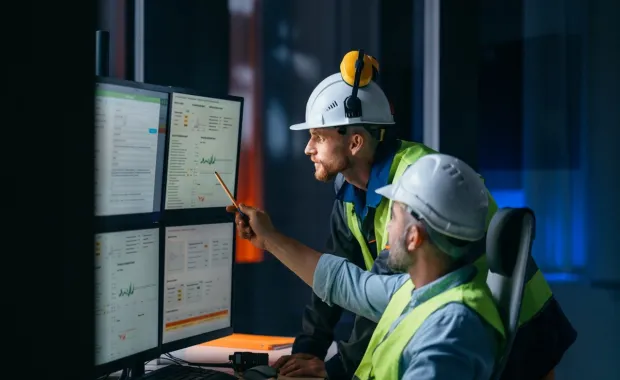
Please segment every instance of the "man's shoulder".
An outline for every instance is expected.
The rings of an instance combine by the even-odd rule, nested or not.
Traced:
[[[435,326],[447,326],[460,327],[476,321],[476,322],[481,320],[478,314],[462,302],[449,302],[439,308],[429,316],[433,321]]]
[[[409,150],[418,152],[426,154],[439,153],[439,152],[424,144],[419,142],[405,140],[401,140],[400,143],[400,150]]]
[[[493,370],[498,347],[498,340],[493,330],[484,324],[478,316],[464,305],[459,303],[450,303],[432,313],[422,324],[409,342],[404,352],[404,359],[409,363],[409,370],[413,373],[431,371],[438,371],[437,378],[445,379],[452,378],[457,374],[462,376],[465,372],[468,378],[489,378]],[[439,357],[443,358],[440,362],[435,359]]]
[[[397,175],[393,177],[391,182],[395,181],[404,171],[402,166],[407,167],[413,164],[419,159],[424,156],[431,154],[438,153],[438,152],[427,146],[421,143],[410,141],[405,141],[401,141],[400,153],[396,157],[397,162],[396,163],[400,168],[402,170],[397,170]]]
[[[431,340],[435,338],[442,339],[451,339],[454,341],[459,341],[466,344],[473,343],[476,339],[480,340],[486,337],[490,342],[496,339],[496,332],[479,314],[460,302],[451,302],[441,307],[430,314],[420,327],[417,336],[418,340]]]

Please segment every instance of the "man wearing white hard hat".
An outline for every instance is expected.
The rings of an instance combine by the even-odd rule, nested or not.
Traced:
[[[255,246],[269,251],[313,288],[314,294],[328,304],[336,304],[378,324],[353,378],[391,380],[403,379],[430,380],[488,380],[503,343],[504,331],[502,321],[485,282],[477,280],[478,272],[475,265],[466,259],[475,250],[483,250],[479,242],[485,239],[488,195],[482,180],[474,170],[456,158],[440,154],[425,155],[408,167],[399,179],[392,184],[377,189],[375,193],[384,196],[392,212],[387,229],[390,244],[389,267],[403,274],[380,275],[369,272],[341,257],[317,252],[279,233],[273,226],[267,213],[243,205],[240,210],[249,217],[247,222],[236,216],[240,236],[251,241]]]
[[[380,87],[373,79],[380,69],[376,59],[353,50],[344,56],[339,72],[329,76],[317,85],[307,101],[305,122],[291,126],[291,130],[304,130],[311,133],[305,152],[314,164],[316,179],[325,182],[334,180],[336,194],[331,219],[331,233],[326,250],[339,255],[364,269],[382,274],[390,271],[384,264],[388,254],[387,227],[391,212],[388,201],[377,194],[376,190],[399,179],[408,167],[422,157],[436,152],[422,144],[408,141],[383,139],[384,131],[394,124],[391,105]],[[503,379],[539,379],[551,372],[576,338],[576,333],[561,310],[541,272],[533,261],[528,266],[528,276],[521,312],[521,325]],[[338,342],[338,354],[324,363],[327,351],[333,340],[335,327],[343,311],[338,305],[329,305],[314,294],[311,303],[305,310],[302,326],[304,331],[296,338],[292,355],[284,357],[276,363],[282,374],[289,376],[312,376],[326,374],[332,379],[349,379],[361,361],[376,324],[366,318],[357,315],[351,336],[347,342]],[[498,208],[489,194],[488,223]],[[481,252],[477,264],[482,268],[488,267]]]

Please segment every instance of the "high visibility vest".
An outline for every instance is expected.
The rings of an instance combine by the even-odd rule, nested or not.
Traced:
[[[361,362],[355,373],[355,379],[364,380],[374,379],[381,380],[396,380],[400,378],[399,367],[400,359],[405,348],[422,324],[431,314],[447,304],[456,302],[467,306],[474,311],[484,320],[497,331],[501,340],[499,345],[501,349],[505,336],[504,327],[500,316],[489,290],[486,284],[474,280],[450,289],[431,298],[422,303],[409,312],[388,335],[391,326],[401,315],[411,302],[411,293],[415,287],[409,279],[392,297],[375,330]]]
[[[537,314],[552,296],[552,292],[541,271],[537,270],[533,276],[527,282],[523,292],[523,297],[519,320],[519,326],[527,322]],[[406,141],[401,141],[401,145],[395,156],[390,168],[389,179],[390,184],[397,180],[409,166],[422,156],[438,152],[422,144]],[[371,252],[361,230],[360,217],[356,214],[353,202],[344,202],[346,224],[360,245],[366,269],[370,270],[374,262]],[[384,197],[376,209],[374,220],[374,228],[378,254],[387,247],[387,226],[391,217],[392,201]],[[478,270],[477,279],[485,283],[488,272],[488,267],[485,254],[474,262]],[[487,228],[493,216],[497,210],[497,205],[489,193],[489,208],[487,218]]]
[[[421,157],[436,152],[422,144],[405,141],[401,141],[401,146],[395,155],[391,166],[388,178],[388,183],[392,183],[401,176],[406,169]],[[376,208],[374,220],[374,227],[377,249],[377,253],[381,252],[387,246],[387,225],[391,217],[392,201],[384,197]],[[345,210],[345,219],[350,230],[360,244],[363,255],[365,265],[367,270],[371,269],[374,262],[371,252],[361,231],[361,226],[359,218],[355,213],[354,204],[351,202],[344,202]]]

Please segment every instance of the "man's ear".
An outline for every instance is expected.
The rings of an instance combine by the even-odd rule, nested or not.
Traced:
[[[421,246],[424,240],[423,228],[419,223],[415,223],[408,227],[406,241],[406,245],[409,252],[413,251]]]
[[[357,133],[353,132],[349,140],[349,148],[350,150],[352,155],[354,155],[361,150],[365,142],[363,136],[359,133]]]

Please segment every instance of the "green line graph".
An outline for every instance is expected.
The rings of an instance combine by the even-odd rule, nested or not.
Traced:
[[[121,288],[119,293],[119,297],[127,296],[128,297],[134,294],[135,290],[133,283],[130,283],[128,288]]]
[[[211,157],[205,158],[206,157],[201,158],[200,162],[201,164],[205,164],[212,165],[216,163],[216,157],[213,155],[209,156]]]

